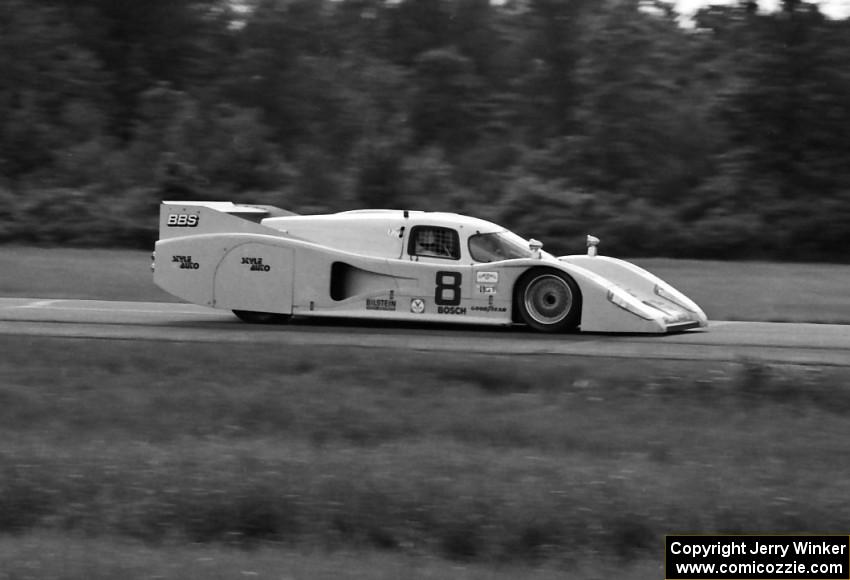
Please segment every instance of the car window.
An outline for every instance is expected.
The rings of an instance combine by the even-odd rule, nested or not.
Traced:
[[[532,253],[524,239],[508,232],[499,232],[497,233],[477,234],[470,236],[468,243],[470,254],[473,260],[484,263],[509,259],[524,258],[532,257]]]
[[[411,231],[408,251],[411,256],[433,257],[456,260],[460,259],[460,250],[459,237],[456,231],[450,228],[431,226],[415,226]]]

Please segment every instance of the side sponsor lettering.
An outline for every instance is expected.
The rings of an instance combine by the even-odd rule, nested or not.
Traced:
[[[195,270],[199,269],[199,263],[193,261],[191,255],[172,255],[172,263],[179,263],[179,269],[186,269]]]
[[[249,271],[269,272],[271,268],[269,265],[263,263],[263,258],[251,257],[242,257],[241,265],[250,265]]]
[[[438,314],[459,315],[467,315],[467,307],[451,306],[438,306],[437,310]]]
[[[498,307],[490,305],[488,306],[471,306],[471,310],[475,312],[506,312],[508,308],[504,307]]]
[[[476,272],[476,283],[481,284],[497,284],[499,280],[499,272],[482,271]]]
[[[499,280],[499,273],[494,271],[480,271],[476,273],[476,289],[479,294],[492,295],[497,293],[497,287]]]
[[[167,227],[197,227],[199,223],[199,216],[194,214],[177,213],[179,214],[169,214],[167,221]]]
[[[366,300],[366,310],[387,311],[395,311],[397,307],[397,302],[393,299],[370,298]]]

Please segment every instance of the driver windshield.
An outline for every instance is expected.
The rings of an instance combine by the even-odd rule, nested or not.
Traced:
[[[528,246],[528,242],[515,234],[507,231],[493,233],[471,235],[468,244],[471,257],[478,262],[491,262],[512,259],[532,257],[532,253]]]

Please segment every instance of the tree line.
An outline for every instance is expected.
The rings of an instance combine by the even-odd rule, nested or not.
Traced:
[[[688,22],[668,2],[649,0],[506,0],[318,0],[4,0],[0,5],[0,242],[148,247],[156,236],[156,209],[162,199],[218,199],[272,204],[306,213],[377,207],[456,211],[496,221],[527,237],[541,238],[554,253],[581,252],[586,232],[602,237],[604,254],[847,261],[850,232],[850,21],[826,18],[814,3],[786,0],[776,12],[763,12],[754,1],[703,8]]]

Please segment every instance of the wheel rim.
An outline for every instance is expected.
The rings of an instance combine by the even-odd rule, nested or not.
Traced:
[[[543,325],[550,325],[559,323],[567,317],[573,305],[573,293],[565,280],[556,275],[546,274],[537,277],[527,285],[524,295],[524,303],[526,312],[535,321]]]

